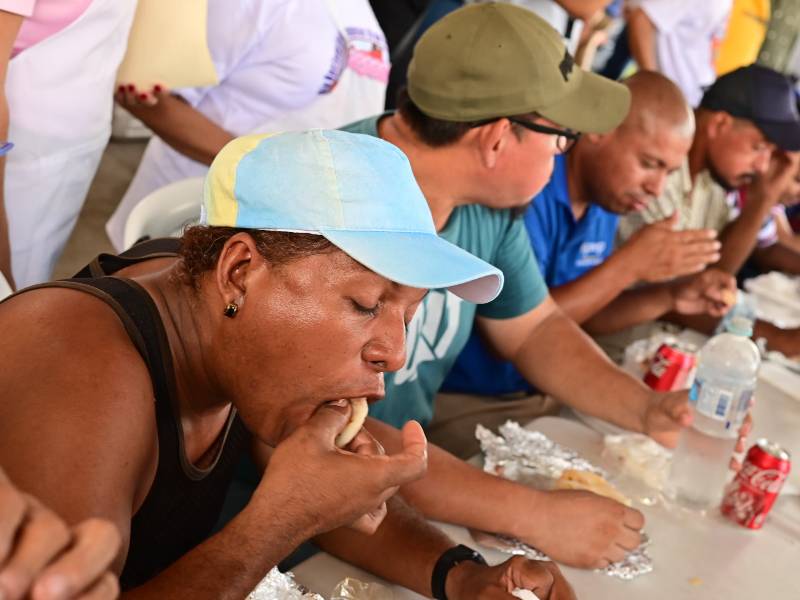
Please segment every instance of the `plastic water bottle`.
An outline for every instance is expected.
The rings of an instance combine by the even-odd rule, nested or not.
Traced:
[[[726,331],[729,324],[734,318],[741,317],[746,318],[750,323],[751,328],[757,318],[758,308],[758,303],[756,297],[747,293],[739,288],[736,293],[736,301],[734,305],[726,314],[720,322],[715,330],[715,334],[721,333]]]
[[[752,334],[752,322],[745,317],[733,317],[726,325],[726,331],[711,338],[698,353],[698,365],[695,380],[688,396],[694,409],[694,423],[682,433],[674,454],[670,477],[670,492],[681,506],[702,512],[720,503],[725,484],[731,474],[728,467],[740,427],[749,409],[755,388],[760,364],[760,354],[757,347],[749,338]]]

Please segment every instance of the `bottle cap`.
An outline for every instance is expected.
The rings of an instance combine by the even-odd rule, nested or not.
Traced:
[[[753,332],[753,322],[745,316],[735,315],[727,323],[725,328],[727,332],[744,337],[751,337]]]

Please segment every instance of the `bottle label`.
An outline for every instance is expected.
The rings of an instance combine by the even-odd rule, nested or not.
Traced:
[[[689,394],[689,398],[695,409],[707,417],[720,421],[727,421],[726,428],[729,428],[731,424],[739,421],[741,416],[745,415],[754,390],[748,388],[730,389],[716,386],[696,377]]]

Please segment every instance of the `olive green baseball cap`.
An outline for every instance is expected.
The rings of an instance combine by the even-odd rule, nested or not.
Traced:
[[[545,21],[528,9],[505,3],[481,3],[466,6],[450,13],[430,27],[417,42],[408,71],[408,95],[425,115],[446,121],[469,122],[534,112],[562,126],[579,132],[602,133],[613,129],[625,119],[630,103],[630,94],[626,86],[578,67],[564,45],[562,37]]]

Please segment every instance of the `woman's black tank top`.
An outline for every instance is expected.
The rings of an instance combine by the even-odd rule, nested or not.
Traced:
[[[182,432],[177,414],[173,365],[166,332],[155,304],[149,294],[134,281],[110,276],[125,266],[159,257],[176,256],[178,240],[154,240],[139,245],[119,256],[101,255],[72,279],[42,284],[22,291],[52,287],[73,289],[91,294],[104,301],[115,311],[148,368],[154,389],[159,453],[157,469],[153,483],[143,503],[132,519],[129,550],[120,580],[123,591],[138,586],[155,576],[200,543],[210,534],[219,514],[237,463],[250,438],[234,408],[215,445],[218,449],[210,467],[201,470],[189,463],[184,452]]]

